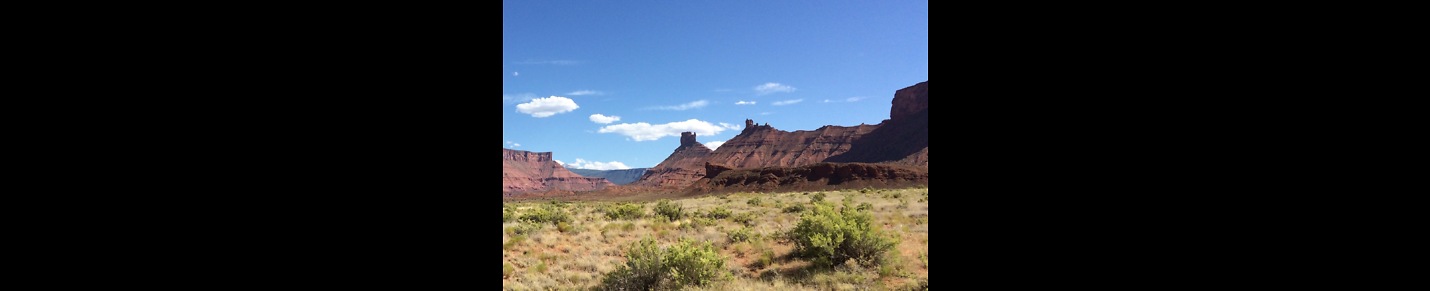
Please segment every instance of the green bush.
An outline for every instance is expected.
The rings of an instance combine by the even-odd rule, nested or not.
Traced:
[[[724,219],[730,217],[732,213],[728,210],[723,207],[716,207],[709,212],[706,216],[713,219]]]
[[[806,207],[802,204],[795,204],[784,208],[782,211],[785,213],[791,213],[802,212],[806,210]]]
[[[866,202],[858,205],[857,210],[862,211],[871,211],[873,208],[872,204]]]
[[[503,268],[503,273],[504,277],[510,276],[513,271],[514,271],[514,267],[509,264],[510,263],[504,263]]]
[[[744,227],[730,232],[726,235],[731,242],[744,242],[749,241],[752,235],[752,232],[749,227]]]
[[[572,231],[574,229],[573,226],[566,222],[558,222],[556,226],[557,226],[558,231],[565,233]]]
[[[842,265],[846,260],[853,259],[862,265],[876,265],[881,263],[884,253],[894,248],[898,242],[895,237],[887,235],[875,228],[871,212],[867,211],[844,209],[837,212],[833,205],[821,203],[816,205],[802,214],[799,223],[786,234],[795,244],[795,252],[818,265],[827,266]]]
[[[751,212],[746,212],[731,216],[732,220],[736,222],[740,223],[746,226],[755,226],[755,218],[756,214]]]
[[[515,218],[515,209],[510,207],[503,207],[503,218],[502,222],[504,223],[509,222]]]
[[[756,206],[760,206],[764,203],[760,197],[756,197],[748,200],[747,199],[747,204],[749,205]]]
[[[812,196],[810,202],[813,203],[823,202],[825,197],[826,197],[825,193],[821,192],[819,192]]]
[[[555,224],[561,222],[570,222],[571,219],[568,213],[558,204],[546,204],[531,211],[521,216],[521,220],[529,222],[540,223],[550,223]]]
[[[506,229],[507,234],[512,235],[526,235],[531,234],[542,228],[541,224],[526,222],[528,223],[522,223]]]
[[[605,214],[610,220],[625,219],[637,219],[644,216],[644,210],[643,205],[623,203],[621,204],[607,209]]]
[[[671,202],[669,200],[661,199],[654,208],[657,215],[665,217],[671,221],[678,220],[683,217],[683,208],[679,204]]]
[[[654,239],[646,238],[631,245],[626,253],[627,263],[604,276],[600,289],[611,290],[676,290],[686,286],[703,286],[731,276],[725,268],[725,260],[710,243],[696,244],[686,238],[665,249],[660,249]]]

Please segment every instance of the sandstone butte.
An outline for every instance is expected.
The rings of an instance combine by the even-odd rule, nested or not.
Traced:
[[[557,190],[562,191],[591,191],[603,189],[615,185],[603,178],[589,178],[578,175],[566,169],[552,160],[552,152],[534,152],[506,149],[504,147],[503,166],[502,172],[503,178],[504,196],[509,196],[521,193],[532,192],[541,192]]]
[[[696,140],[696,134],[692,132],[683,132],[680,141],[680,146],[675,149],[672,154],[655,167],[651,168],[638,180],[630,185],[637,187],[676,188],[683,187],[704,176],[704,166],[713,151]]]
[[[756,171],[776,176],[785,180],[790,179],[772,173],[807,173],[812,170],[822,173],[824,169],[863,169],[852,173],[900,173],[919,172],[907,177],[892,178],[901,181],[927,181],[928,126],[928,110],[927,81],[895,91],[889,118],[876,125],[840,126],[827,125],[811,131],[800,130],[791,132],[776,129],[767,124],[757,125],[747,118],[743,131],[714,151],[695,141],[695,133],[682,133],[681,145],[665,160],[647,172],[642,178],[631,185],[639,187],[684,188],[707,176],[707,164],[723,169],[764,169]],[[772,168],[793,168],[827,162],[846,163],[877,163],[891,165],[886,167],[863,165],[825,165],[812,168],[777,170]],[[855,176],[822,177],[826,183],[838,183],[842,180],[857,180]],[[741,183],[762,181],[769,182],[776,177],[767,177],[771,179],[738,179]],[[887,180],[887,177],[866,177]]]

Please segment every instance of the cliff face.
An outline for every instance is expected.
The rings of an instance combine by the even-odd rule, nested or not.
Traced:
[[[848,127],[840,126],[826,126],[810,131],[803,130],[790,132],[776,129],[768,125],[755,125],[753,120],[746,119],[746,128],[738,135],[732,138],[711,154],[710,162],[736,168],[753,168],[779,166],[787,167],[805,165],[820,162],[832,156],[838,155],[850,150],[854,141],[877,129],[879,125],[862,125]]]
[[[649,168],[637,168],[633,169],[609,170],[574,169],[568,169],[569,171],[585,177],[596,178],[603,178],[617,185],[626,185],[640,179]]]
[[[875,163],[882,162],[927,167],[928,137],[928,96],[927,81],[896,91],[890,114],[890,119],[882,122],[878,128],[852,143],[848,151],[824,160],[830,162],[864,162]]]
[[[694,181],[704,177],[704,165],[713,150],[696,141],[696,134],[692,132],[682,132],[681,145],[669,156],[658,165],[646,171],[640,179],[632,184],[637,186],[658,187],[685,187]]]
[[[781,131],[767,124],[759,125],[747,118],[744,130],[712,152],[701,144],[696,150],[690,145],[700,145],[694,141],[694,134],[683,134],[681,147],[657,167],[646,173],[635,185],[684,187],[706,176],[713,177],[719,174],[707,174],[706,162],[728,169],[793,168],[826,162],[843,163],[877,163],[923,167],[922,171],[911,176],[904,172],[888,179],[877,175],[868,177],[870,181],[922,181],[926,184],[928,143],[928,108],[927,81],[895,91],[889,118],[877,125],[839,126],[828,125],[811,131]],[[843,176],[828,176],[824,185],[840,185]],[[863,165],[838,165],[817,168],[841,167],[845,169],[871,169]],[[748,185],[747,180],[727,186]],[[807,172],[816,169],[797,170]]]
[[[503,194],[509,194],[555,190],[576,191],[588,191],[599,190],[615,184],[601,178],[589,178],[578,175],[567,170],[552,160],[550,151],[541,153],[506,149],[504,147],[503,166]]]

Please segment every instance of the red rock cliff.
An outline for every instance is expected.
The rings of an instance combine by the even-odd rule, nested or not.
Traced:
[[[826,162],[848,162],[889,163],[928,167],[928,86],[926,81],[896,91],[890,114],[890,119],[882,122],[878,128],[852,144],[849,151],[829,158]]]
[[[683,134],[680,147],[660,165],[648,172],[635,184],[644,185],[686,187],[706,174],[705,162],[733,169],[750,169],[776,167],[798,167],[824,162],[857,163],[885,163],[923,167],[926,175],[928,144],[928,108],[927,81],[896,91],[890,111],[890,118],[877,125],[839,126],[828,125],[811,131],[802,130],[790,132],[776,129],[768,124],[760,125],[747,118],[744,130],[712,152],[702,145],[696,150],[689,149],[695,142],[693,134]]]
[[[704,176],[704,165],[712,150],[696,141],[696,134],[692,132],[683,132],[680,141],[680,146],[676,148],[672,154],[656,166],[650,169],[637,181],[631,184],[638,186],[659,187],[684,187]]]
[[[587,178],[576,174],[555,163],[550,152],[534,152],[504,149],[503,164],[503,194],[509,194],[555,190],[578,191],[588,191],[599,190],[615,184],[601,178]]]

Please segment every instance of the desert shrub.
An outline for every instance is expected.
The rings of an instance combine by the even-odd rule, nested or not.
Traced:
[[[558,231],[565,233],[572,231],[574,229],[573,226],[568,223],[563,221],[564,222],[558,222],[556,226],[557,226]]]
[[[865,187],[865,188],[859,190],[860,193],[868,193],[874,191],[873,189],[869,187]]]
[[[743,228],[737,229],[732,231],[727,234],[728,239],[732,242],[745,242],[749,241],[752,235],[752,232],[748,226]]]
[[[706,216],[713,219],[723,219],[727,218],[731,216],[731,211],[727,209],[723,207],[717,207],[711,210]]]
[[[825,193],[821,192],[819,192],[812,196],[810,200],[811,203],[816,203],[824,201],[825,196],[826,197]]]
[[[506,233],[510,235],[526,235],[534,233],[542,228],[541,224],[527,222],[529,223],[521,223],[517,225],[510,227],[506,228]]]
[[[683,217],[683,208],[678,204],[662,198],[655,207],[655,211],[657,215],[665,217],[670,220],[673,221],[677,220]]]
[[[796,253],[821,266],[843,265],[846,260],[853,259],[863,265],[874,265],[881,262],[884,254],[895,247],[897,243],[896,238],[887,235],[875,228],[870,211],[852,210],[847,208],[837,211],[832,205],[821,203],[813,206],[810,210],[803,213],[798,224],[785,235],[795,243]]]
[[[695,217],[688,222],[680,225],[680,229],[696,229],[701,227],[712,226],[716,225],[716,220],[706,217]]]
[[[622,204],[608,208],[605,213],[608,218],[612,220],[623,219],[636,219],[644,216],[644,205],[623,203]]]
[[[511,237],[507,242],[503,244],[503,250],[508,250],[520,243],[526,239],[526,235],[517,235]]]
[[[534,270],[538,273],[545,273],[547,270],[547,266],[545,262],[541,262],[536,265],[535,264]]]
[[[510,207],[503,207],[503,218],[502,222],[504,223],[509,222],[515,218],[515,209],[514,209]]]
[[[906,199],[900,199],[900,203],[898,204],[897,209],[908,209],[909,207],[909,201]]]
[[[760,206],[763,204],[763,200],[759,197],[755,197],[748,200],[747,199],[747,204],[749,205],[756,206]]]
[[[791,213],[802,212],[806,210],[806,207],[802,204],[795,204],[784,208],[781,210],[785,213]]]
[[[654,239],[646,238],[632,244],[627,250],[627,263],[604,276],[600,289],[611,290],[676,290],[686,286],[700,286],[707,285],[714,281],[729,278],[729,273],[725,269],[725,260],[710,243],[697,244],[685,238],[666,249],[660,249]]]
[[[755,218],[756,214],[751,212],[746,212],[731,216],[732,220],[743,225],[748,226],[755,226]]]
[[[511,275],[515,268],[508,263],[504,263],[502,271],[505,278]]]
[[[847,207],[848,205],[852,205],[855,201],[854,196],[852,195],[845,195],[842,201],[843,204]]]
[[[546,204],[531,211],[521,216],[521,220],[529,222],[540,223],[550,223],[555,224],[561,222],[570,222],[571,219],[568,213],[558,204]]]
[[[860,203],[857,208],[858,211],[870,211],[873,209],[873,205],[869,203],[865,202],[866,203]]]

